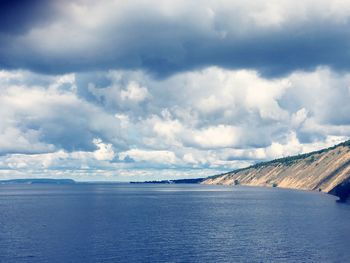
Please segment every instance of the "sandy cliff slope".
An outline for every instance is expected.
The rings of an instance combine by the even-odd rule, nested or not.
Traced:
[[[276,186],[280,187],[307,190],[320,190],[324,192],[329,192],[337,186],[350,180],[350,140],[333,147],[319,151],[306,154],[278,159],[269,162],[261,163],[249,167],[224,174],[211,177],[202,182],[205,184],[222,184],[229,185],[238,184],[256,186]]]

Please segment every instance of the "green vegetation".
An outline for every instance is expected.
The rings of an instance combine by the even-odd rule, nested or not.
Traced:
[[[305,161],[309,164],[310,164],[314,162],[315,160],[316,162],[316,158],[315,155],[313,155],[308,159]]]

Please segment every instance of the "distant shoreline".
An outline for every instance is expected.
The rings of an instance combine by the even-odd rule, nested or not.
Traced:
[[[204,181],[206,178],[183,179],[167,180],[140,181],[131,181],[127,182],[113,181],[76,181],[72,179],[65,179],[43,178],[24,178],[22,179],[16,179],[0,180],[0,185],[3,184],[91,184],[95,183],[104,184],[198,184]]]
[[[149,181],[133,182],[129,182],[132,184],[198,184],[207,179],[205,178],[195,178],[193,179],[185,179],[167,180],[157,180]]]
[[[35,178],[31,179],[16,179],[2,180],[1,179],[0,184],[76,184],[77,182],[72,179],[60,179],[42,178]]]

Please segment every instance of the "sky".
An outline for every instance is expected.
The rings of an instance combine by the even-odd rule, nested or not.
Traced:
[[[83,181],[133,181],[203,177],[229,171],[259,162],[320,149],[342,142],[350,138],[350,2],[339,0],[272,0],[268,1],[206,0],[189,1],[181,0],[136,0],[124,1],[60,0],[0,0],[0,179],[29,178],[70,178]]]

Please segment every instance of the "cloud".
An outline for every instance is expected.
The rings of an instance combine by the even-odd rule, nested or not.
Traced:
[[[100,161],[109,161],[114,159],[115,155],[114,151],[112,147],[112,144],[107,144],[103,143],[101,139],[94,139],[93,142],[98,148],[94,153],[95,158]]]
[[[54,76],[37,74],[26,71],[0,71],[0,118],[0,176],[9,178],[11,170],[14,177],[27,173],[34,177],[41,175],[68,176],[70,172],[74,178],[113,180],[152,179],[164,176],[179,177],[205,175],[218,173],[246,166],[257,162],[327,147],[350,137],[350,121],[348,117],[350,96],[348,73],[338,73],[326,67],[321,67],[312,72],[297,71],[287,76],[271,79],[251,70],[229,70],[217,67],[208,68],[177,74],[165,79],[156,78],[146,72],[115,70],[103,72],[65,74]]]
[[[350,4],[345,1],[307,0],[298,3],[290,0],[255,1],[201,0],[195,2],[160,0],[155,5],[149,1],[93,1],[89,0],[59,1],[0,1],[0,177],[49,176],[115,180],[142,179],[207,175],[243,167],[256,162],[328,147],[350,137],[350,107],[349,40]]]
[[[194,131],[189,140],[189,143],[195,145],[199,147],[207,148],[233,147],[237,145],[241,136],[241,132],[239,128],[223,125],[219,125],[217,126],[211,126],[201,130]]]
[[[146,87],[140,87],[137,83],[133,82],[131,82],[127,87],[127,89],[126,90],[122,90],[120,95],[122,100],[127,100],[133,102],[140,102],[146,99],[149,95],[148,91]]]
[[[161,151],[155,151],[136,149],[132,149],[125,152],[120,153],[119,156],[122,160],[124,160],[128,157],[138,162],[144,162],[155,163],[165,165],[174,164],[177,162],[175,154],[173,152],[169,151],[159,150]]]
[[[0,141],[0,149],[1,149],[0,153],[8,153],[15,152],[28,153],[49,152],[54,150],[55,148],[53,144],[49,144],[41,142],[39,136],[40,138],[40,132],[36,130],[32,130],[30,129],[23,131],[16,127],[3,127],[1,132]]]
[[[312,70],[322,65],[338,70],[349,70],[349,64],[349,17],[350,5],[343,1],[318,1],[308,0],[298,4],[294,1],[217,1],[203,0],[192,3],[188,1],[171,2],[166,0],[158,1],[156,6],[147,1],[130,1],[126,2],[114,1],[50,1],[6,1],[1,3],[0,24],[0,67],[10,69],[26,69],[37,72],[56,74],[114,69],[133,70],[137,69],[151,72],[154,76],[163,77],[190,70],[200,69],[214,65],[229,69],[250,68],[270,77],[286,75],[296,70]]]
[[[53,17],[58,10],[55,5],[54,1],[34,0],[2,0],[0,4],[1,4],[0,13],[1,20],[0,27],[0,34],[22,34],[33,27],[42,25],[52,21]]]
[[[112,115],[78,97],[75,93],[74,77],[68,76],[62,76],[55,78],[49,77],[44,82],[50,83],[44,86],[38,81],[40,85],[30,85],[26,84],[26,73],[22,74],[21,72],[13,73],[2,72],[0,95],[0,104],[2,105],[0,115],[2,120],[0,124],[0,153],[21,153],[25,152],[29,153],[48,152],[58,149],[73,150],[91,150],[97,147],[92,142],[93,138],[100,137],[116,145],[120,146],[124,144],[122,136],[118,133],[119,129],[119,124],[117,119]]]
[[[99,148],[93,151],[80,151],[68,152],[62,149],[48,153],[28,154],[10,154],[2,156],[0,158],[2,162],[2,169],[9,169],[40,170],[65,170],[69,169],[86,170],[90,169],[95,170],[108,170],[113,167],[113,163],[108,162],[114,159],[115,155],[111,144],[104,143],[101,139],[95,138],[92,142]]]

